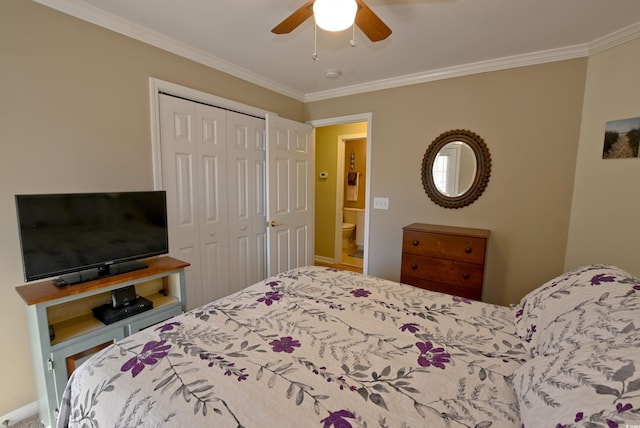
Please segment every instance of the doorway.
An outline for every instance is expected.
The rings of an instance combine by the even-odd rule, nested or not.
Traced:
[[[371,113],[360,114],[312,121],[307,122],[315,128],[316,150],[316,234],[315,261],[317,265],[330,266],[367,273],[369,253],[368,249],[371,166]],[[350,231],[343,229],[343,223],[360,224]],[[349,246],[344,249],[347,240],[343,235],[350,235]],[[350,200],[346,200],[349,189]],[[344,213],[349,214],[346,221]]]
[[[365,178],[367,174],[367,159],[366,155],[367,137],[366,132],[361,134],[339,135],[338,140],[338,161],[336,167],[337,172],[336,199],[335,256],[337,263],[362,269],[364,260],[364,230],[366,211],[365,201],[366,197]],[[362,127],[366,129],[366,123],[362,122]]]

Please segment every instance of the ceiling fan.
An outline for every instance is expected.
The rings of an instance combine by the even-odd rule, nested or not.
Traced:
[[[393,31],[361,0],[354,0],[357,4],[357,10],[355,16],[355,23],[366,36],[373,42],[380,41],[386,39]],[[316,0],[311,0],[294,12],[271,30],[275,34],[282,34],[289,33],[295,29],[314,14],[313,7]]]

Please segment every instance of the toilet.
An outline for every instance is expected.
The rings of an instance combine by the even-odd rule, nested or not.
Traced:
[[[364,227],[362,226],[364,217],[364,209],[358,208],[343,208],[342,238],[342,246],[345,250],[355,246],[358,235],[363,235]]]
[[[346,222],[342,222],[342,246],[345,250],[350,248],[356,226],[355,224]]]

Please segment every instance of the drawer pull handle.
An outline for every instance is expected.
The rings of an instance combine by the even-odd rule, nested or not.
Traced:
[[[463,276],[463,279],[468,280],[470,277],[471,276],[467,273],[465,273],[461,276]]]
[[[419,241],[417,240],[415,240],[411,243],[415,246],[418,246],[419,245]]]
[[[472,252],[472,248],[470,247],[465,247],[464,251],[466,252],[464,253],[470,254]]]
[[[416,270],[417,268],[417,264],[413,263],[411,266],[412,271],[413,270]]]

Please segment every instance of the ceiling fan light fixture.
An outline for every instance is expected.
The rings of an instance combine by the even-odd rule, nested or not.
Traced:
[[[358,6],[355,0],[315,0],[313,7],[314,18],[318,27],[327,31],[331,31],[335,32],[345,30],[353,25]]]

